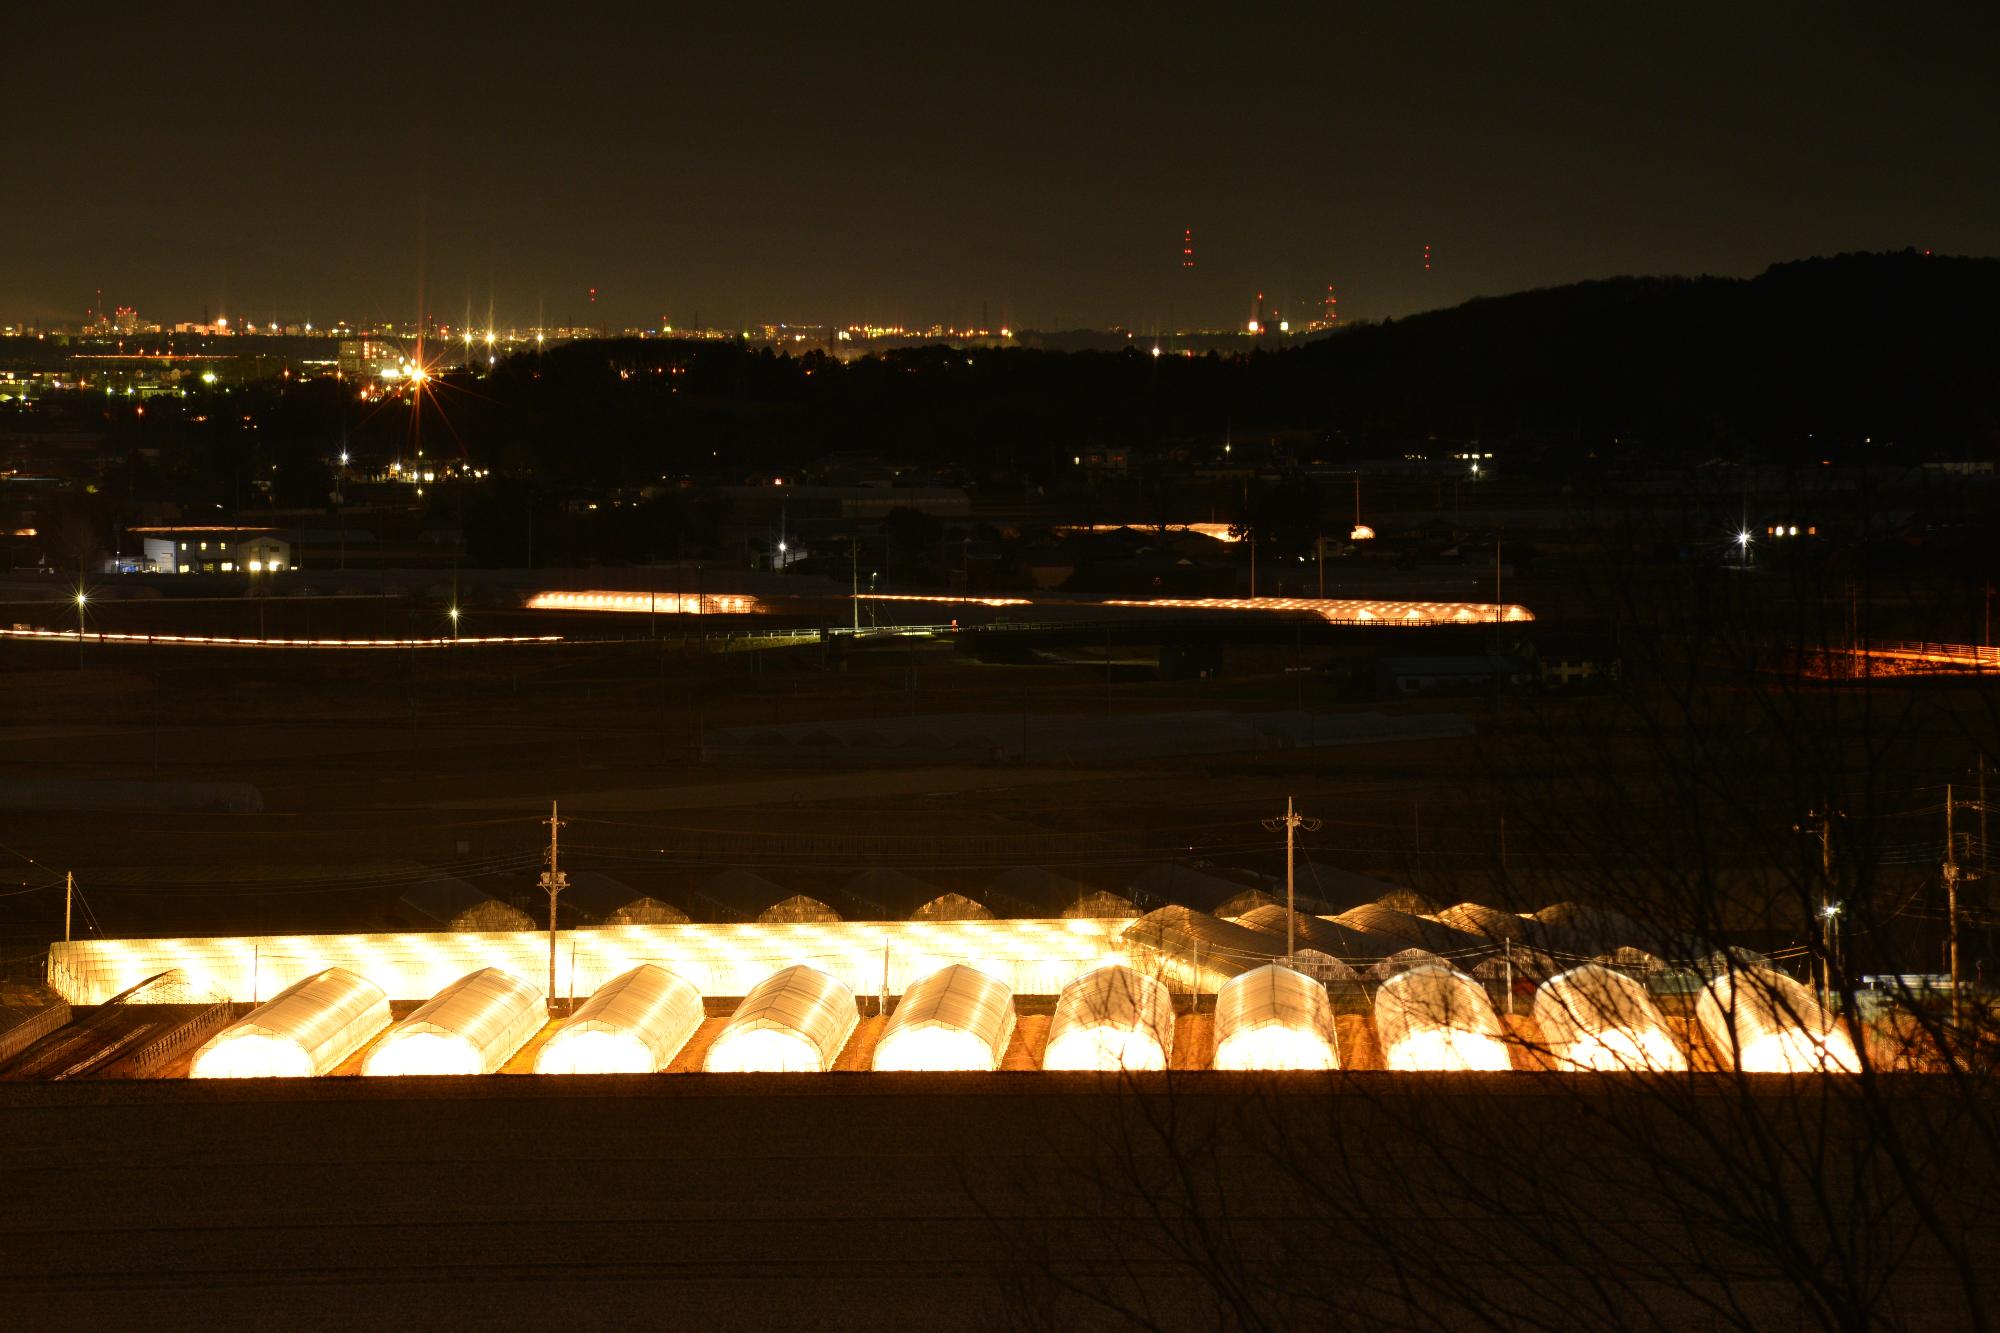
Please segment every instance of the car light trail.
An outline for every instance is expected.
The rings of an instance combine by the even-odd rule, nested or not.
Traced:
[[[87,643],[277,649],[404,649],[550,643],[564,642],[559,635],[368,639],[282,639],[197,635],[90,632],[83,637]],[[75,642],[78,637],[76,630],[45,630],[12,628],[0,629],[0,638]]]
[[[1027,606],[1036,604],[1031,598],[992,596],[969,596],[942,594],[890,594],[870,593],[857,595],[856,600],[871,602],[897,602],[951,604],[955,605],[968,604],[992,607]]]
[[[1263,597],[1229,598],[1079,599],[933,593],[862,593],[851,596],[860,602],[999,608],[1036,607],[1074,611],[1096,609],[1193,611],[1317,615],[1332,624],[1425,625],[1532,622],[1535,617],[1524,605],[1495,603]],[[809,602],[820,599],[761,597],[744,594],[703,594],[599,590],[537,592],[525,601],[527,609],[670,615],[733,615],[782,613],[786,602]]]
[[[1119,607],[1316,614],[1332,623],[1368,623],[1424,625],[1531,622],[1535,617],[1526,607],[1516,604],[1265,597],[1261,598],[1162,598],[1141,600],[1107,599],[1102,605]]]

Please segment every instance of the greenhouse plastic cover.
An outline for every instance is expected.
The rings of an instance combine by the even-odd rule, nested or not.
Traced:
[[[1333,1005],[1324,987],[1309,977],[1279,964],[1270,964],[1232,979],[1222,987],[1216,999],[1214,1069],[1240,1070],[1338,1069],[1338,1043]]]
[[[902,995],[876,1047],[872,1066],[877,1070],[935,1071],[994,1070],[1000,1066],[1017,1021],[1011,991],[1004,983],[972,967],[954,963],[922,979]]]
[[[749,992],[707,1053],[705,1068],[711,1072],[821,1072],[831,1069],[860,1020],[854,994],[837,979],[806,965],[794,965],[767,978]]]
[[[1312,948],[1330,956],[1343,959],[1380,957],[1386,949],[1392,951],[1395,943],[1333,920],[1295,911],[1291,913],[1294,949]],[[1286,932],[1287,908],[1281,903],[1272,903],[1251,910],[1239,918],[1238,924],[1283,938]]]
[[[1156,978],[1116,964],[1095,969],[1074,980],[1060,995],[1050,1029],[1050,1038],[1043,1058],[1045,1070],[1120,1070],[1164,1069],[1173,1049],[1175,1012],[1168,987]]]
[[[1429,950],[1418,948],[1410,948],[1399,951],[1377,961],[1367,969],[1367,976],[1376,981],[1385,981],[1408,970],[1425,966],[1454,970],[1450,963]]]
[[[1725,1063],[1734,1055],[1735,1066],[1749,1073],[1859,1072],[1859,1060],[1850,1037],[1821,1006],[1805,985],[1776,971],[1755,968],[1724,973],[1709,979],[1696,999],[1696,1014],[1703,1031]]]
[[[496,1072],[540,1029],[546,1018],[546,1001],[540,989],[503,970],[489,967],[458,979],[396,1025],[370,1052],[361,1071],[366,1075],[476,1074]]]
[[[1414,947],[1441,953],[1483,953],[1491,947],[1492,941],[1453,928],[1435,920],[1396,910],[1379,903],[1365,903],[1332,917],[1334,922],[1379,938],[1382,942],[1380,952],[1387,953]]]
[[[643,964],[602,985],[536,1054],[536,1074],[598,1073],[652,1073],[665,1068],[699,1028],[704,1016],[702,994],[693,984],[655,964]]]
[[[1537,990],[1532,1013],[1543,1042],[1559,1068],[1612,1072],[1621,1071],[1681,1072],[1689,1064],[1643,984],[1629,976],[1593,962],[1553,976]]]
[[[329,968],[302,979],[211,1038],[196,1052],[190,1077],[307,1077],[327,1074],[392,1022],[385,993],[368,981],[342,968]]]
[[[1512,1067],[1503,1031],[1482,986],[1460,971],[1428,963],[1397,974],[1383,983],[1376,996],[1375,1018],[1385,1066],[1393,1071],[1505,1071]]]
[[[1520,940],[1524,938],[1527,923],[1518,915],[1471,902],[1463,902],[1437,912],[1434,917],[1442,924],[1497,945],[1504,940]]]
[[[1141,917],[1125,929],[1124,938],[1131,944],[1157,951],[1191,979],[1196,971],[1231,978],[1283,955],[1284,939],[1178,905],[1159,908]]]
[[[655,963],[694,983],[707,997],[741,997],[782,967],[806,961],[863,994],[882,986],[886,953],[891,995],[951,962],[970,962],[1008,983],[1016,995],[1054,996],[1083,969],[1120,952],[1119,934],[1129,922],[1113,919],[1004,919],[991,921],[878,922],[624,926],[575,931],[567,936],[557,958],[556,994],[585,996],[641,963]],[[160,939],[96,939],[54,943],[49,949],[50,983],[71,1004],[97,1004],[169,968],[181,968],[201,989],[241,1002],[266,999],[276,988],[331,966],[344,967],[381,987],[392,1001],[425,1001],[467,973],[488,966],[538,980],[546,975],[549,936],[545,931],[468,935],[425,932]]]

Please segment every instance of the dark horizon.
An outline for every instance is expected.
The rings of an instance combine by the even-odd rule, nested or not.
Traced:
[[[1993,16],[1715,12],[1687,17],[1289,12],[1220,24],[1196,8],[1020,15],[1004,29],[959,13],[572,16],[426,14],[367,6],[267,23],[243,11],[148,27],[145,42],[105,39],[146,21],[141,10],[21,15],[13,106],[27,109],[0,279],[0,318],[74,322],[97,300],[168,322],[226,313],[257,321],[436,319],[522,326],[876,322],[1031,327],[1241,327],[1261,290],[1287,320],[1311,320],[1331,283],[1343,322],[1445,307],[1469,298],[1622,273],[1750,275],[1777,261],[1862,249],[2000,253],[2000,187],[1983,167],[2000,155],[2000,119],[1982,62],[1996,35]],[[1194,229],[1196,268],[1180,268],[1182,228]]]

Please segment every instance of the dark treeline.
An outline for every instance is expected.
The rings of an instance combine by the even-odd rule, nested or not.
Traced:
[[[1200,463],[1231,437],[1246,461],[1344,462],[1463,442],[1506,449],[1511,474],[1565,479],[1709,459],[1903,462],[1987,453],[2000,438],[2000,398],[1989,368],[2000,361],[2000,261],[1902,254],[1844,256],[1777,266],[1753,279],[1621,278],[1511,295],[1237,356],[1152,355],[1150,342],[1120,353],[929,347],[843,362],[816,352],[789,355],[736,343],[621,340],[579,342],[512,356],[476,373],[440,366],[417,421],[405,399],[357,402],[351,383],[275,381],[151,403],[142,419],[128,403],[82,395],[38,409],[46,425],[68,415],[105,430],[120,465],[100,480],[105,496],[175,500],[186,508],[308,507],[327,503],[331,461],[344,446],[360,464],[410,456],[419,441],[427,458],[491,470],[493,482],[547,495],[789,474],[842,454],[887,459],[925,478],[1003,493],[1062,483],[1078,455],[1096,446],[1127,449],[1136,469],[1154,457]]]

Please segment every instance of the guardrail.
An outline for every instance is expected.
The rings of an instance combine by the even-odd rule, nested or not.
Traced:
[[[1989,669],[2000,670],[2000,647],[1940,643],[1925,641],[1871,641],[1857,645],[1853,651],[1857,657],[1880,656],[1920,660],[1941,665],[1951,665],[1983,670]]]

